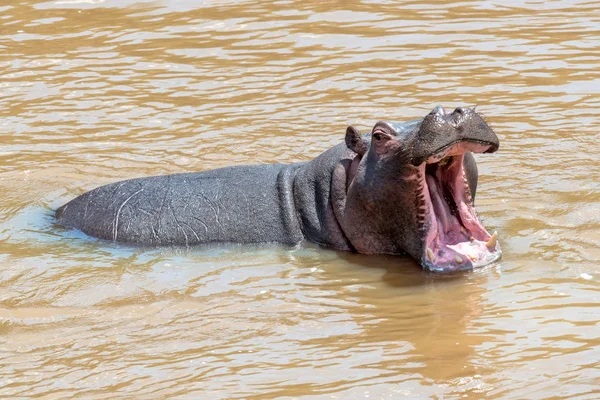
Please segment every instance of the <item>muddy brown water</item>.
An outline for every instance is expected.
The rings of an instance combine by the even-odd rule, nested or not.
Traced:
[[[386,398],[599,399],[600,387],[600,8],[595,1],[401,1],[173,1],[61,0],[53,1],[3,0],[0,11],[0,398],[160,399]],[[98,241],[53,227],[52,210],[77,195],[101,184],[132,177],[203,170],[227,165],[306,161],[342,140],[348,123],[367,131],[379,119],[402,121],[422,116],[437,104],[449,107],[477,105],[502,140],[498,154],[478,156],[481,177],[476,207],[489,231],[497,230],[505,253],[501,262],[489,268],[452,277],[426,274],[408,258],[367,256],[332,251],[313,246],[214,246],[184,251],[136,249]]]

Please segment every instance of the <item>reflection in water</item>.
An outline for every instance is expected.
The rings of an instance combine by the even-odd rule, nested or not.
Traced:
[[[331,2],[123,2],[107,1],[19,1],[0,5],[0,323],[0,397],[89,398],[311,398],[597,398],[600,379],[598,312],[600,244],[600,191],[598,95],[598,6],[592,2],[487,2],[438,3],[371,1],[351,4]],[[309,245],[297,249],[277,246],[214,246],[185,251],[127,248],[54,227],[51,210],[86,190],[118,179],[208,169],[232,164],[305,161],[341,141],[348,123],[367,131],[378,119],[403,121],[422,115],[439,103],[447,107],[477,104],[501,139],[500,153],[479,157],[480,184],[477,196],[478,211],[489,231],[498,230],[505,255],[499,266],[458,276],[435,276],[421,271],[410,259],[334,252]]]

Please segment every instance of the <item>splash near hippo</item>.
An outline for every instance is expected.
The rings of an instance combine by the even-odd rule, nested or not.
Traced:
[[[409,254],[426,270],[444,272],[477,268],[492,263],[502,256],[496,233],[489,235],[476,214],[474,203],[478,175],[473,153],[493,153],[499,148],[499,139],[476,111],[459,107],[449,114],[439,105],[423,118],[403,123],[378,121],[369,134],[362,135],[353,126],[347,127],[345,141],[326,151],[310,162],[291,164],[274,164],[228,167],[209,171],[142,178],[112,183],[87,192],[59,208],[56,214],[58,224],[80,230],[88,235],[117,242],[154,246],[191,246],[203,243],[246,243],[275,242],[297,244],[307,240],[326,247],[369,254]]]

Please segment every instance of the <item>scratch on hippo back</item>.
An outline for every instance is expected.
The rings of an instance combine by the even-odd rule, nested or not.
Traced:
[[[190,249],[189,248],[189,240],[184,228],[182,226],[179,222],[178,220],[171,204],[169,204],[169,208],[172,214],[174,220],[180,230],[182,231],[183,235],[184,235],[186,248]]]
[[[113,223],[113,241],[117,241],[118,230],[119,222],[119,217],[122,210],[127,203],[135,196],[143,191],[144,189],[142,188],[137,191],[130,196],[121,204],[116,213]]]

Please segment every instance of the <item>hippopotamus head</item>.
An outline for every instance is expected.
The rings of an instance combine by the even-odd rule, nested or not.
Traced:
[[[346,200],[341,225],[349,241],[358,252],[367,253],[410,254],[428,271],[451,271],[469,269],[486,265],[500,258],[501,252],[495,233],[491,236],[483,226],[476,213],[473,200],[477,177],[476,166],[470,153],[493,153],[499,148],[499,139],[478,113],[471,109],[458,108],[449,114],[439,105],[422,119],[401,123],[382,121],[376,123],[369,135],[362,136],[354,127],[347,127],[346,144],[357,155],[350,170]]]

